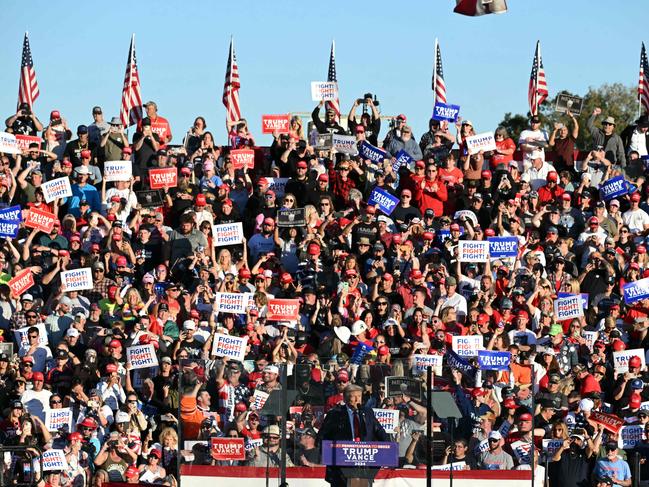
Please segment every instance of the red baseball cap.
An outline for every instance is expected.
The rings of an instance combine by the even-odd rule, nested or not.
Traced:
[[[204,194],[198,194],[195,199],[195,205],[200,207],[205,206],[206,206],[206,198]]]
[[[298,168],[302,168],[306,169],[308,167],[306,162],[304,161],[299,161],[296,166]]]
[[[127,257],[121,256],[116,259],[116,263],[117,267],[123,267],[127,266],[128,262],[126,258]]]
[[[239,279],[240,278],[250,278],[252,275],[249,269],[245,268],[241,268],[238,272]]]
[[[628,363],[630,367],[641,367],[642,363],[641,358],[638,356],[633,356],[629,359],[629,363]]]
[[[588,224],[591,225],[598,225],[599,223],[599,219],[597,217],[593,216],[588,220]]]
[[[319,255],[321,251],[321,249],[319,245],[315,243],[310,243],[307,248],[307,253],[310,255]]]
[[[491,228],[486,228],[484,234],[485,232],[485,236],[491,237],[489,236],[494,236],[496,235],[495,231]]]
[[[423,236],[424,240],[428,241],[432,241],[434,238],[434,233],[429,231],[425,232],[424,231]]]
[[[503,402],[503,406],[507,409],[516,409],[517,407],[516,401],[511,397],[507,397]]]
[[[492,178],[492,174],[490,170],[485,170],[481,172],[481,177],[484,179],[490,179]]]
[[[460,231],[460,227],[459,224],[455,223],[454,223],[450,225],[450,231]]]
[[[109,347],[112,348],[121,348],[122,346],[121,342],[118,340],[116,339],[114,339],[109,342]]]
[[[327,182],[329,181],[329,179],[328,175],[323,173],[318,176],[318,181],[322,181]]]
[[[263,222],[264,225],[269,225],[274,226],[275,224],[274,218],[268,217],[264,219]]]
[[[187,167],[183,167],[180,172],[182,173],[180,174],[191,175],[191,169]]]
[[[562,199],[565,201],[571,201],[571,194],[566,192],[564,194],[563,192]]]
[[[417,162],[416,160],[415,166],[418,167],[425,168],[425,164],[423,160],[418,160]]]
[[[410,272],[409,277],[412,279],[419,279],[423,277],[422,271],[418,269],[414,269]]]
[[[376,207],[372,205],[368,205],[366,208],[366,213],[369,214],[375,214],[376,212]]]
[[[389,348],[385,345],[381,345],[378,349],[377,351],[378,355],[383,356],[388,355],[389,353]]]
[[[43,373],[39,372],[33,372],[31,381],[44,381],[44,377]]]
[[[283,283],[290,283],[294,280],[293,279],[290,273],[286,272],[285,272],[281,274],[280,281]]]
[[[558,180],[558,173],[554,171],[551,171],[547,173],[546,180],[549,182],[557,182]]]
[[[87,159],[91,158],[92,153],[91,151],[86,149],[87,150],[82,150],[80,153],[82,159]]]
[[[122,149],[122,153],[125,154],[132,154],[132,148],[130,147],[125,147]]]
[[[404,121],[407,121],[407,117],[403,114],[399,114],[397,117],[397,119],[400,119]]]
[[[641,198],[640,194],[636,192],[637,193],[633,193],[630,198],[632,202],[637,202],[641,200]]]

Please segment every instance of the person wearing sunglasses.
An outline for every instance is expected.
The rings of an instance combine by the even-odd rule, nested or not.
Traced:
[[[479,463],[482,469],[491,470],[511,470],[514,468],[514,464],[512,456],[503,450],[504,441],[502,435],[497,429],[489,433],[488,440],[488,449],[480,454]]]
[[[593,141],[593,146],[601,146],[606,158],[613,164],[621,166],[623,169],[626,165],[626,159],[623,142],[621,137],[615,133],[616,123],[615,119],[611,115],[603,120],[601,129],[595,126],[595,122],[602,112],[601,108],[596,107],[593,111],[587,122],[587,127]]]

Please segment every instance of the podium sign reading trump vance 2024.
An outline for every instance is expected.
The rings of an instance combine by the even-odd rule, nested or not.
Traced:
[[[322,461],[324,465],[343,467],[394,467],[398,465],[398,447],[397,443],[387,442],[369,442],[335,441],[323,440],[322,445]]]

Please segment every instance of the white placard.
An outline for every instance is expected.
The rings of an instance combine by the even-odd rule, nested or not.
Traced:
[[[88,267],[89,268],[72,269],[74,270],[65,271],[61,273],[61,281],[63,285],[63,292],[74,291],[78,291],[92,289],[93,287],[92,269]]]
[[[324,82],[313,81],[311,84],[311,93],[312,101],[325,101],[336,100],[338,97],[338,90],[337,83],[328,81]]]
[[[439,355],[430,355],[416,354],[412,356],[413,363],[412,366],[413,373],[418,374],[424,373],[427,371],[427,367],[430,366],[434,368],[438,368],[443,366],[443,356]]]
[[[255,389],[252,399],[250,403],[250,409],[258,411],[262,409],[268,398],[270,394],[262,391],[258,389]]]
[[[478,355],[478,351],[483,349],[483,337],[480,335],[468,335],[464,336],[452,336],[452,348],[460,357],[474,357]]]
[[[547,452],[548,456],[551,457],[562,447],[564,440],[558,439],[542,439],[542,446],[544,451]]]
[[[468,262],[477,263],[486,262],[489,258],[489,241],[459,240],[458,243],[458,257],[460,262]]]
[[[132,176],[132,163],[129,159],[128,161],[108,161],[104,163],[104,178],[107,182],[116,181],[129,181]]]
[[[215,294],[214,310],[217,312],[244,314],[246,313],[247,309],[250,305],[249,303],[253,300],[253,293],[221,293],[219,292]]]
[[[268,189],[276,193],[277,198],[283,197],[285,193],[285,188],[289,178],[268,178],[267,176],[266,180],[268,184]]]
[[[613,352],[614,366],[615,372],[620,373],[624,373],[628,372],[628,363],[631,357],[638,356],[641,360],[641,364],[643,368],[645,365],[645,357],[643,349],[628,349],[630,350],[617,351]]]
[[[377,420],[383,427],[386,433],[390,434],[394,433],[399,424],[399,410],[395,409],[383,409],[373,408],[373,411]]]
[[[348,136],[344,135],[332,134],[332,147],[338,152],[351,155],[355,155],[358,154],[357,142],[355,136]]]
[[[65,457],[65,451],[58,449],[53,449],[43,452],[42,457],[42,463],[43,471],[65,471],[69,469],[67,461]],[[33,461],[37,464],[38,463],[37,459]]]
[[[45,425],[48,431],[52,432],[57,431],[64,426],[68,426],[68,432],[72,430],[72,412],[70,408],[49,409],[45,411]]]
[[[213,246],[226,246],[240,244],[243,240],[243,231],[242,222],[234,222],[236,223],[221,224],[212,226],[213,240]]]
[[[14,135],[6,132],[0,132],[0,152],[8,154],[20,154],[21,152],[18,142]]]
[[[41,184],[41,187],[43,191],[45,202],[50,203],[56,199],[73,196],[72,195],[69,177],[62,177],[60,178],[54,179]]]
[[[582,331],[582,336],[584,339],[586,344],[590,351],[594,350],[593,349],[594,344],[597,340],[598,338],[599,332],[595,331],[584,331],[586,330]]]
[[[452,469],[453,471],[457,471],[466,470],[467,466],[465,461],[461,461],[459,462],[453,462],[452,465]],[[444,464],[440,465],[435,465],[431,467],[431,470],[442,471],[450,471],[451,469],[451,464]]]
[[[472,155],[477,153],[481,151],[491,151],[496,150],[495,138],[493,132],[486,132],[476,135],[467,137],[465,140],[468,152]]]
[[[557,298],[554,302],[554,307],[556,319],[557,321],[561,321],[576,318],[583,316],[583,306],[581,294],[575,294]]]
[[[15,339],[19,347],[28,346],[29,344],[28,333],[29,327],[24,327],[14,331]],[[39,331],[39,339],[38,341],[39,345],[48,345],[48,338],[46,329],[44,324],[40,323],[41,324],[34,325]]]
[[[153,344],[149,343],[150,344],[145,344],[128,347],[126,351],[127,353],[127,360],[132,369],[139,369],[153,367],[158,365],[157,357],[155,352],[155,348]]]
[[[245,357],[247,341],[248,341],[248,337],[239,337],[221,334],[214,334],[213,342],[212,355],[219,357],[226,357],[238,361],[243,361]]]

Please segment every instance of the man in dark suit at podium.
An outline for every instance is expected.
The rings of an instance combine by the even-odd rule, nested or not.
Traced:
[[[344,390],[343,394],[345,403],[331,409],[327,414],[320,430],[319,435],[322,440],[339,441],[354,441],[358,442],[387,441],[387,435],[375,416],[373,410],[362,406],[362,388],[358,386],[349,384]],[[327,466],[325,480],[330,483],[332,487],[347,487],[347,480],[340,468],[333,466]]]

